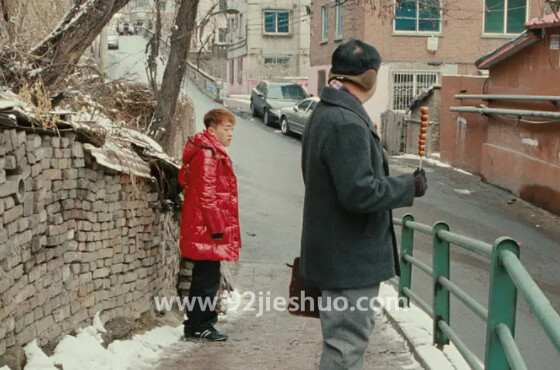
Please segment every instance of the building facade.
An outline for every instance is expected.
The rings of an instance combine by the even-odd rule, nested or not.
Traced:
[[[227,4],[229,10],[227,39],[228,51],[227,81],[229,94],[246,94],[263,79],[276,79],[286,77],[302,82],[305,89],[309,68],[310,24],[310,0],[231,0]]]
[[[478,68],[489,70],[489,79],[463,76],[447,76],[443,78],[442,93],[441,158],[452,165],[480,175],[485,181],[509,190],[526,200],[560,215],[560,126],[560,49],[560,12],[527,22],[527,31],[514,40],[506,43],[477,61]],[[474,112],[456,112],[457,108]]]
[[[197,10],[196,27],[191,42],[191,52],[197,52],[201,51],[206,53],[224,50],[224,55],[227,47],[226,41],[227,31],[227,2],[224,0],[213,0],[211,1],[204,1],[200,2]]]
[[[375,46],[382,55],[383,63],[378,75],[377,94],[365,106],[375,123],[380,122],[380,114],[386,110],[405,111],[414,97],[430,86],[441,83],[441,76],[462,74],[475,75],[480,74],[473,64],[479,56],[496,48],[508,39],[513,39],[524,29],[523,25],[528,19],[541,14],[541,5],[546,4],[537,0],[398,0],[393,5],[381,6],[384,2],[361,0],[340,1],[326,0],[313,0],[311,8],[311,63],[309,79],[309,91],[316,95],[326,83],[332,53],[341,42],[353,38],[361,39]]]

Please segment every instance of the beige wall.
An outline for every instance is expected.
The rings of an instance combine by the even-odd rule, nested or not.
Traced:
[[[307,15],[306,6],[310,4],[310,0],[266,0],[262,1],[248,0],[233,0],[227,4],[232,9],[239,10],[240,14],[228,16],[229,19],[236,19],[239,26],[228,34],[228,59],[234,61],[234,81],[232,85],[229,78],[231,74],[231,63],[228,61],[228,94],[247,94],[255,83],[263,79],[272,79],[280,77],[308,77],[309,71],[310,17]],[[264,35],[264,17],[262,13],[266,10],[286,10],[291,12],[290,27],[290,33],[286,35]],[[290,55],[291,59],[288,69],[281,66],[276,67],[264,64],[264,57],[282,57]],[[238,81],[238,63],[242,58],[242,82]]]

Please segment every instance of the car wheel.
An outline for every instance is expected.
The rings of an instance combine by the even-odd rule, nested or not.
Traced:
[[[282,117],[280,126],[282,134],[284,135],[288,135],[290,132],[289,124],[287,119],[286,117]]]
[[[270,126],[270,119],[268,110],[265,109],[263,117],[264,124],[267,126]]]
[[[256,118],[257,114],[256,108],[252,102],[251,101],[250,107],[251,113],[254,118],[255,116]]]

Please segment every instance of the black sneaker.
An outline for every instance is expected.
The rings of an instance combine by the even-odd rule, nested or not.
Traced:
[[[198,331],[185,331],[185,339],[202,339],[210,341],[224,341],[228,339],[228,335],[220,332],[211,326],[211,328]]]

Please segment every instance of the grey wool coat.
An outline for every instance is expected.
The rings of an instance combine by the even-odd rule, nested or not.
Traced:
[[[412,205],[414,198],[414,176],[410,174],[389,178],[388,161],[382,150],[380,139],[361,103],[346,92],[328,86],[323,89],[320,102],[310,117],[302,136],[302,167],[305,189],[301,251],[301,272],[306,283],[324,289],[350,289],[375,285],[400,273],[397,249],[392,220],[392,209]]]

